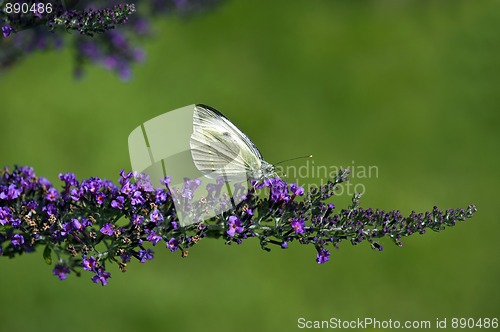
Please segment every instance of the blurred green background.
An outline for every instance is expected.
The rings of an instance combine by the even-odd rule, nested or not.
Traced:
[[[133,80],[127,84],[103,69],[91,67],[82,81],[72,79],[72,55],[69,51],[35,54],[4,75],[0,81],[0,165],[32,165],[37,173],[57,183],[57,173],[72,171],[80,178],[98,176],[117,180],[120,168],[130,169],[126,139],[133,128],[156,115],[192,103],[205,103],[221,110],[257,144],[267,161],[272,162],[312,153],[315,165],[376,165],[379,170],[379,178],[351,180],[366,186],[362,207],[425,211],[437,205],[441,208],[465,207],[472,202],[480,209],[472,220],[440,233],[433,232],[404,239],[405,247],[400,249],[384,239],[384,252],[373,252],[365,242],[356,248],[345,242],[326,265],[316,265],[314,248],[295,243],[287,250],[262,251],[256,241],[248,240],[242,245],[225,246],[223,241],[207,240],[192,248],[187,259],[157,247],[155,260],[143,265],[134,261],[124,275],[113,266],[111,283],[103,288],[92,283],[88,273],[59,282],[38,252],[11,260],[1,259],[0,292],[3,302],[0,312],[0,331],[141,331],[145,330],[208,331],[297,331],[297,319],[327,320],[334,316],[344,320],[371,317],[381,320],[431,320],[456,317],[500,317],[500,265],[498,205],[500,121],[500,1],[334,1],[330,0],[250,1],[232,0],[208,13],[189,19],[171,17],[155,23],[156,37],[146,43],[147,61],[135,67]],[[338,208],[345,207],[350,198],[344,195],[334,199]],[[321,179],[309,178],[304,183],[318,183]],[[303,159],[291,165],[304,165]]]

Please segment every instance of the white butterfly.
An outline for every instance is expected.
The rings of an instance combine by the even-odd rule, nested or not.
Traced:
[[[211,178],[223,177],[227,181],[243,181],[250,178],[260,181],[267,178],[276,176],[273,165],[264,161],[260,152],[252,141],[220,112],[213,108],[202,104],[197,104],[194,109],[193,124],[193,132],[191,136],[190,143],[192,158],[197,169],[205,175]]]

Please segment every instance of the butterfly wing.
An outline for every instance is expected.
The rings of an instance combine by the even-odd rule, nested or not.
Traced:
[[[250,139],[233,124],[220,112],[208,106],[200,104],[195,106],[193,121],[193,133],[191,136],[190,144],[193,160],[197,168],[203,173],[212,177],[224,177],[229,181],[246,179],[247,174],[253,176],[260,173],[262,157],[260,152]]]

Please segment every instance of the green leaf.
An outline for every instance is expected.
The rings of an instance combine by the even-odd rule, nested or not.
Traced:
[[[12,228],[10,225],[0,225],[0,233],[5,233]]]
[[[51,251],[52,251],[51,248],[47,245],[44,250],[43,255],[44,261],[45,259],[46,264],[50,265],[52,264]]]

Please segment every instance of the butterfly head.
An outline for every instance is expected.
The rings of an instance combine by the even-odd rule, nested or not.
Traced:
[[[261,180],[269,178],[276,177],[277,175],[275,171],[274,165],[262,160],[261,162],[261,166],[256,175],[257,175],[256,178]]]
[[[275,170],[274,165],[271,164],[264,161],[262,161],[262,166],[261,168],[264,176],[270,175],[274,175],[275,174]]]

